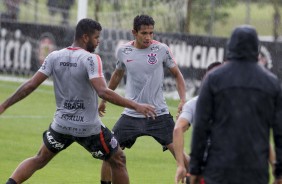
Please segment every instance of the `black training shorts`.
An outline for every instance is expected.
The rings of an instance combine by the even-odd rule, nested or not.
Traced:
[[[69,135],[63,134],[56,132],[50,127],[49,126],[49,130],[45,131],[43,134],[43,139],[44,143],[49,150],[54,153],[57,153],[65,149],[69,146],[74,142],[76,142],[82,146],[88,151],[92,154],[93,157],[99,159],[103,160],[107,160],[111,155],[117,151],[118,147],[118,143],[116,139],[108,128],[101,126],[101,129],[100,134],[90,136],[86,137],[76,137]]]
[[[174,124],[175,125],[173,118],[170,114],[167,114],[156,117],[155,120],[151,118],[139,118],[128,116],[123,114],[117,122],[113,128],[114,135],[117,139],[121,147],[123,147],[130,148],[135,142],[138,137],[148,135],[146,136],[151,136],[158,142],[163,146],[170,145],[168,144],[172,143]]]

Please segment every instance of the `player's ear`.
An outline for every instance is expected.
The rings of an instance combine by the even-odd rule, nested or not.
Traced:
[[[89,40],[89,38],[88,34],[83,34],[82,39],[84,43],[87,43]]]
[[[133,29],[132,32],[133,36],[136,36],[138,32],[137,31]]]

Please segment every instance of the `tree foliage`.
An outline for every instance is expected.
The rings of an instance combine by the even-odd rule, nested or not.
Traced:
[[[192,7],[188,8],[191,10],[191,22],[200,27],[203,27],[206,32],[208,33],[212,31],[212,26],[215,22],[219,22],[223,24],[225,24],[226,23],[229,16],[229,14],[226,10],[226,8],[233,7],[237,5],[237,0],[227,0],[229,1],[223,0],[188,0],[193,2],[190,3]]]

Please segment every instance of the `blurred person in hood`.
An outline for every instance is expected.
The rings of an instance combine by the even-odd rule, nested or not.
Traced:
[[[276,160],[274,173],[275,177],[274,184],[282,184],[282,92],[280,82],[276,76],[267,70],[258,65],[259,43],[257,32],[253,27],[247,25],[243,25],[234,29],[227,46],[227,62],[216,70],[209,72],[203,82],[201,88],[196,107],[195,123],[193,129],[190,168],[190,183],[196,184],[201,175],[204,177],[206,184],[269,184],[269,164],[268,164],[270,144],[270,135],[273,135],[275,146]],[[204,163],[202,158],[205,152],[206,142],[209,135],[210,141],[210,145],[206,162]],[[269,134],[272,128],[273,134]]]

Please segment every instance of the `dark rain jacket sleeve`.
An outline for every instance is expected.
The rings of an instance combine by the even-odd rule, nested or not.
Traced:
[[[203,160],[205,149],[207,145],[208,134],[209,130],[209,121],[211,118],[213,104],[212,103],[212,94],[209,85],[209,77],[207,76],[203,82],[202,84],[200,93],[197,101],[195,117],[195,124],[193,127],[191,151],[190,171],[189,172],[193,175],[200,175],[202,171],[202,168],[204,164]]]
[[[273,131],[275,147],[276,157],[275,171],[274,172],[276,178],[282,178],[282,90],[280,85],[279,92],[279,93],[276,100],[276,108],[275,117],[275,121],[273,125]]]

